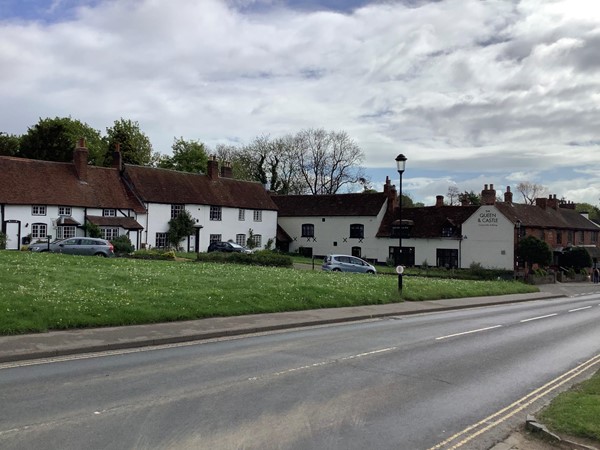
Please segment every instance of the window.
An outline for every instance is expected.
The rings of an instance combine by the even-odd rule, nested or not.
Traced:
[[[584,244],[584,239],[585,233],[584,231],[580,231],[578,232],[579,238],[578,243],[580,244]]]
[[[261,222],[262,220],[262,211],[260,210],[254,210],[253,217],[254,222]]]
[[[46,206],[40,205],[33,205],[32,208],[32,215],[37,216],[45,216],[46,214]]]
[[[255,248],[260,248],[262,245],[262,237],[260,234],[257,234],[253,235],[253,243]]]
[[[450,237],[454,236],[454,227],[450,226],[446,226],[442,228],[442,237]]]
[[[356,238],[360,239],[364,238],[364,225],[360,224],[351,224],[350,227],[350,238]]]
[[[210,243],[217,242],[223,241],[222,240],[222,235],[220,234],[210,234],[210,238],[209,239]]]
[[[239,209],[238,218],[239,221],[245,221],[245,209]]]
[[[302,224],[302,232],[301,236],[304,237],[314,237],[314,225],[312,224]]]
[[[57,239],[64,239],[71,238],[75,237],[76,233],[76,227],[74,226],[61,226],[57,228]]]
[[[102,238],[108,240],[112,240],[118,237],[119,235],[119,230],[118,228],[110,227],[103,227],[102,229],[101,227]]]
[[[244,234],[237,234],[236,237],[236,244],[237,244],[241,246],[246,246],[246,235]]]
[[[395,265],[399,263],[404,266],[415,266],[415,247],[402,247],[402,253],[399,252],[399,247],[395,247],[389,246],[389,259],[394,262]]]
[[[437,256],[437,266],[447,268],[454,268],[458,267],[458,249],[436,249]]]
[[[573,244],[574,241],[573,236],[573,231],[569,230],[567,233],[568,237],[568,241],[567,244]]]
[[[594,245],[595,244],[598,242],[598,231],[592,231],[591,234],[591,241]]]
[[[71,216],[72,212],[72,207],[60,206],[58,208],[58,212],[59,216]]]
[[[543,241],[545,240],[545,232],[542,228],[540,231],[539,229],[539,239]]]
[[[31,229],[31,235],[32,239],[46,239],[47,235],[47,225],[45,224],[37,223],[33,223]]]
[[[103,211],[102,215],[105,217],[115,217],[116,215],[116,209],[103,209]]]
[[[165,232],[157,232],[156,234],[155,247],[160,248],[166,248],[167,246],[167,233]]]
[[[211,206],[210,209],[210,220],[213,221],[221,221],[222,219],[222,208],[219,206]]]
[[[556,243],[558,244],[562,244],[562,233],[561,231],[557,231],[556,234]]]
[[[171,207],[171,219],[177,218],[183,211],[184,209],[184,205],[178,204],[172,204]]]
[[[351,252],[352,256],[354,256],[360,258],[361,258],[361,247],[352,247]]]

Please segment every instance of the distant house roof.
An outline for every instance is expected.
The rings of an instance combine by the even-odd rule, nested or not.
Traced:
[[[600,227],[573,209],[560,207],[556,209],[549,207],[543,208],[539,206],[501,202],[495,204],[499,211],[515,224],[517,220],[520,220],[523,226],[532,227],[560,229],[593,230],[598,231]]]
[[[6,204],[43,205],[57,205],[98,208],[114,208],[131,209],[137,212],[145,212],[144,207],[126,187],[121,180],[118,169],[92,166],[87,166],[87,175],[85,183],[78,178],[74,163],[54,162],[4,156],[0,156],[0,203]]]
[[[462,224],[480,207],[478,206],[432,206],[428,207],[403,208],[402,213],[402,222],[411,221],[411,227],[410,236],[416,238],[438,238],[442,236],[442,229],[450,225],[459,229]],[[376,237],[393,237],[393,231],[394,221],[398,220],[398,208],[393,211],[385,214]]]
[[[311,216],[377,216],[380,212],[386,201],[387,195],[383,193],[357,193],[353,194],[317,195],[273,195],[272,199],[278,207],[280,217]]]
[[[260,183],[237,180],[226,177],[220,177],[213,180],[208,175],[187,173],[172,170],[130,165],[125,165],[125,175],[143,201],[147,202],[167,204],[199,204],[249,209],[272,210],[278,210],[269,194]]]
[[[119,227],[128,230],[142,230],[143,226],[134,219],[130,217],[126,217],[96,216],[87,216],[87,219],[92,223],[98,226],[111,227]]]

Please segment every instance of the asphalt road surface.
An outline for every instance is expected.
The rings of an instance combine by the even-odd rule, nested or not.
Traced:
[[[181,345],[0,365],[0,448],[5,449],[448,449],[487,449],[533,407],[582,374],[598,369],[600,362],[600,296],[591,295],[493,307],[383,319]]]

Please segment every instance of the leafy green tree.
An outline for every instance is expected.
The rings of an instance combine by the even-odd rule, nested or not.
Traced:
[[[130,238],[126,235],[122,235],[110,241],[114,247],[114,252],[118,254],[128,254],[134,252],[134,247],[131,242]]]
[[[0,250],[5,249],[6,247],[7,239],[7,235],[0,231]]]
[[[592,266],[592,260],[590,255],[585,248],[581,247],[573,247],[569,250],[564,252],[560,257],[560,265],[563,267],[572,268],[578,270]]]
[[[158,163],[158,167],[193,173],[205,172],[207,167],[208,157],[204,144],[198,141],[190,140],[187,141],[182,138],[175,138],[172,146],[173,156],[163,156]]]
[[[537,264],[544,266],[550,265],[552,261],[552,251],[546,242],[536,238],[533,236],[527,236],[519,241],[517,249],[517,253],[521,260],[526,262],[530,265],[538,263]]]
[[[589,218],[592,220],[596,221],[600,221],[600,210],[599,208],[588,203],[577,203],[575,207],[576,211],[581,213],[582,212],[586,212],[589,214]]]
[[[175,248],[177,248],[182,240],[188,236],[193,235],[195,222],[188,210],[183,210],[179,215],[168,222],[169,228],[167,232],[167,241]]]
[[[464,202],[470,205],[474,205],[477,206],[481,205],[481,195],[477,194],[472,191],[469,192],[467,191],[464,192],[458,195],[458,198],[461,204]]]
[[[152,165],[155,160],[156,156],[152,151],[152,146],[148,137],[140,129],[139,123],[121,118],[120,120],[115,121],[113,127],[107,128],[107,137],[106,135],[107,149],[106,160],[108,165],[112,164],[112,153],[119,143],[123,163],[146,166]]]
[[[11,156],[19,156],[20,142],[20,137],[16,135],[10,135],[4,132],[0,132],[0,155]]]
[[[94,165],[103,165],[106,146],[99,131],[92,128],[86,124],[69,117],[57,118],[51,118],[41,119],[37,124],[30,128],[20,139],[20,148],[18,156],[27,158],[51,161],[68,162],[73,160],[73,152],[79,138],[85,138],[87,147],[89,151],[89,161]]]
[[[84,235],[94,238],[100,238],[102,237],[102,233],[100,227],[97,225],[88,221],[84,224],[84,229],[86,234]]]

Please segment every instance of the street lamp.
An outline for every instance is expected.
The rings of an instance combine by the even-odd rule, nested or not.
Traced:
[[[395,159],[397,165],[397,169],[399,174],[399,219],[399,245],[397,261],[398,283],[398,290],[402,292],[402,270],[401,266],[402,260],[402,178],[406,163],[407,159],[403,154],[399,154]]]
[[[518,275],[519,267],[519,254],[518,256],[520,237],[521,231],[521,227],[522,223],[518,218],[515,223],[516,233],[515,257],[515,264],[516,268],[515,275],[516,277]]]

